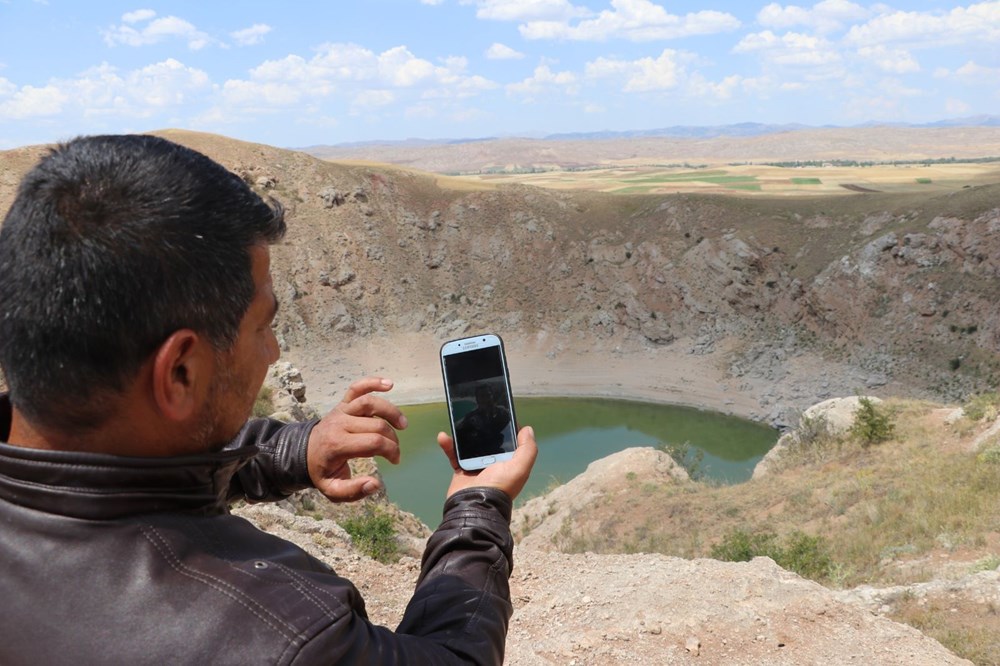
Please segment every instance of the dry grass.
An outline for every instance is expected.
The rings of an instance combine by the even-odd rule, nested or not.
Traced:
[[[924,600],[910,599],[903,602],[892,616],[895,620],[911,625],[938,641],[948,649],[980,666],[994,666],[1000,663],[1000,609],[991,603],[978,603],[966,601]]]
[[[894,440],[865,447],[859,442],[829,437],[818,441],[814,450],[800,454],[784,469],[759,481],[721,488],[695,483],[652,485],[636,478],[633,492],[604,497],[584,515],[564,524],[553,544],[567,552],[656,552],[685,557],[707,557],[733,543],[733,535],[755,542],[792,543],[804,535],[817,538],[816,549],[805,554],[818,560],[795,569],[831,587],[908,584],[995,568],[1000,559],[1000,455],[970,452],[970,442],[989,424],[962,420],[950,427],[942,422],[944,410],[926,402],[889,400],[897,430]],[[986,601],[954,596],[904,600],[895,607],[893,618],[919,628],[959,655],[979,664],[1000,664],[1000,609]]]
[[[920,576],[913,568],[899,565],[932,554],[962,552],[964,556],[985,557],[1000,527],[1000,465],[968,452],[966,440],[982,427],[944,426],[933,405],[912,401],[889,401],[897,428],[895,439],[865,448],[859,442],[831,438],[801,458],[801,463],[759,481],[722,488],[695,483],[654,485],[640,483],[633,493],[611,498],[564,528],[558,545],[565,550],[608,552],[650,551],[690,557],[709,556],[712,546],[737,529],[786,535],[798,531],[825,537],[834,566],[822,581],[837,586],[907,583]]]

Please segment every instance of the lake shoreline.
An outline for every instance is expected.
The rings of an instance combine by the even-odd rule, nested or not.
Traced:
[[[791,425],[801,411],[828,398],[855,395],[859,386],[865,386],[867,375],[855,367],[823,359],[816,354],[800,350],[782,355],[780,361],[764,366],[760,360],[745,361],[739,340],[723,339],[707,346],[699,340],[679,339],[666,346],[628,345],[619,340],[581,340],[541,334],[528,338],[509,336],[505,341],[514,396],[530,397],[584,397],[628,400],[689,407],[740,417],[779,428]],[[293,349],[283,354],[283,359],[300,368],[310,401],[322,414],[339,402],[350,383],[369,374],[392,378],[395,387],[384,396],[399,406],[445,401],[438,356],[441,340],[429,334],[413,333],[384,338],[365,338],[340,349]],[[906,395],[906,387],[889,383],[870,394]]]

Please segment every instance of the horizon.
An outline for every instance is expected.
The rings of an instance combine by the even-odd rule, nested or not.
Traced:
[[[706,9],[702,3],[641,0],[381,0],[373,3],[285,8],[257,0],[241,3],[239,15],[219,4],[106,2],[95,6],[51,0],[0,0],[0,149],[59,141],[81,134],[135,132],[174,128],[208,132],[283,147],[407,141],[460,141],[573,134],[638,132],[671,127],[709,127],[753,123],[810,127],[930,123],[998,114],[1000,99],[1000,1],[860,3],[826,0],[806,6],[761,2],[751,5],[719,0]]]

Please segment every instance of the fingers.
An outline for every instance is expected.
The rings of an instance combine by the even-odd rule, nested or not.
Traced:
[[[500,489],[513,499],[520,493],[527,481],[538,454],[533,429],[528,425],[518,432],[518,444],[511,459],[493,464],[476,473],[466,472],[458,468],[452,440],[444,433],[438,434],[438,443],[448,456],[455,472],[448,491],[448,497],[462,489],[477,486],[486,486]]]
[[[356,389],[360,387],[370,387],[376,384],[365,383],[377,378],[367,378],[352,385],[345,396],[344,400],[336,409],[353,416],[376,417],[384,420],[397,429],[405,429],[408,424],[407,420],[400,409],[386,399],[374,395],[369,391],[357,393]],[[387,382],[390,389],[392,385],[389,380],[378,380]],[[388,390],[388,388],[380,388],[375,390]],[[376,386],[385,386],[380,383]]]
[[[317,485],[317,489],[333,502],[349,502],[359,500],[374,494],[382,489],[382,485],[376,478],[369,476],[362,476],[345,479],[327,479]]]
[[[399,461],[399,445],[398,436],[392,426],[381,418],[351,416],[338,409],[334,409],[315,426],[310,436],[309,454],[325,467],[331,465],[327,460],[342,461],[355,457],[368,457],[379,455],[394,463]]]
[[[352,383],[347,389],[343,402],[350,402],[363,395],[374,392],[383,392],[391,390],[393,384],[392,379],[370,376],[358,380]]]

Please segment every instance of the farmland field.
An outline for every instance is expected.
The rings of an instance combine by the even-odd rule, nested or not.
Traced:
[[[535,173],[470,175],[450,178],[488,185],[519,183],[554,189],[586,190],[626,194],[630,193],[659,194],[689,192],[772,196],[855,195],[868,192],[888,192],[895,193],[939,191],[944,192],[959,190],[965,187],[1000,182],[1000,162],[966,163],[857,166],[780,167],[762,165],[708,166],[701,168],[648,165],[619,165],[583,170],[554,170]]]

